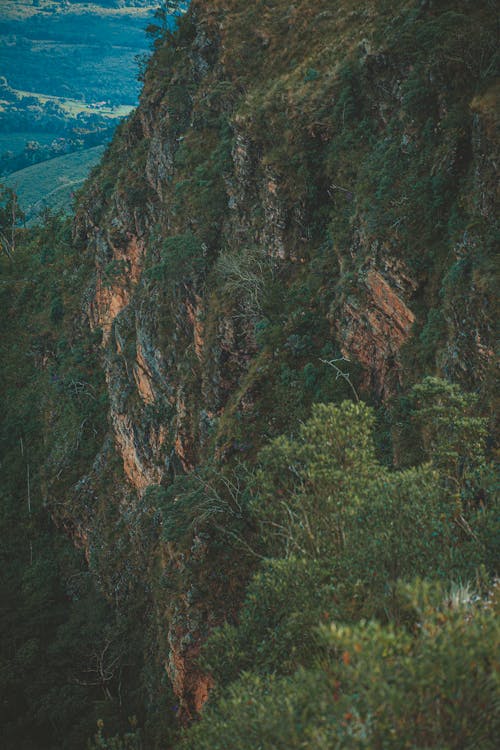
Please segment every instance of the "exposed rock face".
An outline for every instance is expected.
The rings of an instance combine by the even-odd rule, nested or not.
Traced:
[[[450,285],[455,284],[457,293],[449,296],[444,305],[449,335],[447,345],[442,357],[442,369],[450,378],[459,379],[474,370],[476,380],[480,382],[494,375],[496,357],[494,341],[498,307],[481,270],[475,267],[474,261],[484,250],[484,241],[480,236],[479,224],[496,225],[500,195],[500,184],[498,180],[498,165],[500,158],[498,131],[500,120],[498,105],[500,86],[497,80],[485,91],[470,102],[472,118],[471,137],[472,167],[468,193],[464,198],[471,211],[477,218],[461,235],[452,249],[455,269],[460,269],[461,273],[451,280]],[[489,271],[495,277],[498,273],[488,264]]]
[[[402,381],[400,370],[399,351],[410,335],[412,325],[415,321],[415,316],[405,303],[379,272],[372,269],[368,271],[364,281],[366,293],[363,303],[347,300],[342,308],[341,319],[336,323],[342,342],[341,352],[348,360],[354,356],[363,366],[365,374],[364,387],[373,390],[380,395],[386,397],[394,393],[395,385],[401,385]]]
[[[110,240],[105,240],[99,235],[95,239],[97,252],[101,254],[103,258],[110,259],[108,264],[110,279],[107,272],[101,267],[97,277],[95,296],[90,311],[90,317],[93,327],[101,327],[105,344],[108,340],[113,322],[119,314],[129,303],[134,287],[140,279],[141,271],[141,264],[144,248],[140,241],[135,235],[131,235],[129,242],[124,247],[114,246]]]
[[[366,38],[372,31],[373,12],[353,18],[342,8],[305,24],[299,9],[289,11],[287,31],[297,48],[297,78],[290,83],[290,65],[265,29],[241,37],[240,23],[252,10],[239,0],[216,4],[194,1],[180,42],[169,58],[161,47],[154,56],[139,108],[121,133],[81,202],[74,230],[95,257],[95,276],[86,295],[85,310],[93,329],[102,329],[103,362],[110,401],[109,424],[125,477],[139,503],[150,485],[168,484],[172,476],[191,471],[209,457],[246,449],[234,436],[240,420],[262,418],[266,435],[275,430],[274,403],[259,401],[267,378],[278,377],[283,353],[304,367],[303,350],[328,321],[331,339],[315,343],[314,364],[326,343],[362,367],[359,389],[386,401],[405,385],[400,361],[404,350],[424,326],[429,308],[442,304],[438,295],[441,271],[431,272],[431,254],[411,267],[397,243],[396,229],[388,228],[386,239],[367,234],[366,207],[351,189],[336,184],[344,178],[354,184],[365,154],[339,160],[333,136],[345,130],[350,99],[333,115],[337,100],[346,96],[338,69],[343,59],[362,43],[360,70],[368,90],[362,93],[384,140],[386,124],[402,104],[402,80],[412,71],[372,49]],[[165,665],[180,703],[181,718],[188,719],[201,709],[212,683],[195,665],[202,638],[228,613],[222,595],[191,605],[186,590],[158,615],[166,655]],[[437,358],[443,371],[462,367],[473,377],[472,360],[490,362],[492,355],[488,293],[471,270],[474,292],[465,308],[451,291],[442,307],[448,320],[447,342]],[[261,266],[248,273],[244,264],[229,293],[217,274],[217,259],[223,250],[240,259],[256,247],[261,254],[263,283],[280,295],[298,279],[321,276],[300,315],[282,303],[245,305],[245,296],[261,283]],[[488,190],[494,165],[489,109],[476,100],[472,140],[474,149],[466,171],[481,198],[478,211],[485,220],[493,217]],[[334,53],[327,44],[316,63],[324,68],[325,89],[316,94],[312,84],[320,74],[310,66],[302,38],[329,24]],[[278,340],[259,344],[255,334],[274,314]],[[162,549],[163,574],[182,571],[184,562]],[[90,513],[79,521],[78,536],[87,545],[93,521]],[[163,243],[169,238],[182,238],[180,258]],[[466,235],[456,254],[466,256],[476,240]],[[328,224],[338,216],[344,221],[339,242]],[[191,263],[185,262],[193,236],[200,247]],[[244,52],[258,69],[249,74],[240,63]],[[274,88],[262,93],[259,87],[269,72]],[[305,336],[300,326],[307,315],[316,317]],[[263,111],[260,132],[252,123],[253,111]],[[284,113],[288,116],[286,133],[280,125]],[[462,353],[474,347],[474,357]],[[329,109],[318,105],[330,100]]]
[[[203,707],[213,686],[213,679],[208,675],[201,674],[195,666],[200,650],[200,633],[195,629],[186,631],[186,620],[176,628],[170,627],[168,635],[169,657],[166,668],[172,682],[174,692],[181,700],[182,713],[181,717],[184,722],[196,717]]]

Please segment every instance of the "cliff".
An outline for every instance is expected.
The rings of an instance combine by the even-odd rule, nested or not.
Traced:
[[[82,548],[107,597],[118,602],[140,588],[145,593],[149,659],[172,684],[182,724],[198,715],[213,685],[213,677],[197,663],[201,646],[215,626],[236,621],[245,589],[259,559],[253,540],[256,530],[243,514],[245,483],[236,478],[235,467],[251,473],[258,450],[281,434],[295,434],[315,402],[336,403],[354,396],[372,404],[377,412],[377,446],[387,465],[409,466],[414,458],[400,410],[410,389],[426,375],[438,375],[478,394],[480,413],[490,416],[493,395],[495,299],[494,288],[498,153],[495,64],[496,45],[491,2],[368,2],[203,0],[194,0],[175,31],[157,39],[145,76],[140,106],[121,127],[78,201],[72,236],[86,269],[75,327],[99,340],[97,352],[108,398],[107,429],[92,463],[52,513]],[[160,689],[158,675],[147,682],[150,701]]]
[[[127,514],[141,514],[149,486],[164,485],[211,460],[250,459],[267,439],[293,426],[315,399],[349,396],[349,385],[325,363],[343,358],[342,366],[363,397],[388,404],[427,371],[443,374],[482,391],[488,388],[493,356],[493,290],[489,269],[495,210],[494,172],[498,154],[492,98],[497,90],[485,70],[494,41],[488,22],[488,4],[456,5],[339,3],[244,3],[239,0],[211,3],[195,0],[177,32],[158,41],[147,71],[140,106],[121,129],[81,198],[73,232],[95,261],[95,271],[84,299],[90,328],[102,332],[102,360],[110,402],[109,426],[124,472]],[[162,551],[162,575],[180,569],[183,589],[167,603],[156,604],[166,667],[186,718],[202,707],[211,681],[194,667],[199,642],[214,624],[224,619],[231,589],[234,607],[245,578],[228,561],[213,559],[216,578],[228,577],[204,598],[196,598],[197,576],[177,550]],[[78,534],[89,541],[98,531],[88,517]],[[196,556],[196,539],[185,556]]]

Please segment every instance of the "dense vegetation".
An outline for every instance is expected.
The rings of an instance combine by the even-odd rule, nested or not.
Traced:
[[[500,728],[498,582],[500,535],[493,357],[494,251],[498,237],[491,161],[495,161],[498,48],[491,2],[345,3],[230,0],[210,3],[198,0],[174,32],[158,25],[139,112],[122,126],[79,199],[76,224],[48,214],[43,228],[28,231],[12,225],[13,194],[2,192],[0,306],[8,327],[2,342],[2,557],[8,574],[2,582],[2,667],[8,747],[151,749],[215,750],[373,748],[494,748]],[[196,702],[178,686],[188,669],[211,690],[198,721],[192,722]],[[385,313],[394,329],[412,319],[397,347],[390,348],[392,329],[377,333]],[[62,530],[86,553],[83,561],[62,537]],[[137,275],[137,236],[145,249]]]
[[[429,377],[412,390],[398,427],[411,427],[415,466],[395,471],[380,461],[373,439],[375,412],[361,401],[315,406],[294,437],[278,437],[259,453],[256,463],[227,471],[211,468],[191,477],[182,477],[154,503],[163,510],[163,538],[188,553],[193,537],[220,535],[241,560],[261,559],[237,620],[214,631],[203,650],[203,662],[218,684],[202,721],[187,733],[180,745],[187,748],[281,748],[494,747],[500,726],[497,662],[500,634],[498,623],[499,591],[492,581],[499,562],[500,525],[493,470],[486,453],[487,420],[477,414],[477,398],[438,378]],[[2,693],[8,698],[2,705],[5,747],[81,748],[99,723],[95,747],[143,748],[135,719],[127,732],[128,716],[145,720],[141,683],[141,637],[137,629],[146,605],[136,588],[114,605],[97,592],[89,568],[50,521],[61,518],[74,482],[88,470],[105,428],[102,418],[105,394],[96,361],[96,339],[74,328],[86,266],[78,247],[71,246],[68,221],[48,216],[43,229],[18,233],[14,259],[2,258],[1,306],[9,322],[2,343],[4,409],[2,419]],[[122,740],[105,740],[102,719],[107,733],[121,730]]]
[[[95,729],[98,718],[107,718],[118,727],[127,727],[127,717],[138,710],[131,675],[139,666],[129,618],[111,607],[99,593],[81,553],[77,552],[53,522],[72,485],[89,466],[104,430],[103,409],[105,397],[96,361],[96,341],[90,336],[75,338],[74,317],[79,309],[79,297],[86,270],[79,249],[72,245],[69,221],[48,215],[42,230],[19,232],[9,258],[4,251],[1,258],[0,302],[5,325],[1,345],[2,366],[1,469],[1,620],[2,640],[1,663],[1,705],[2,743],[8,748],[81,748]],[[2,192],[2,246],[11,215],[9,192]]]
[[[373,437],[374,413],[363,404],[317,405],[294,439],[278,438],[262,452],[249,501],[249,511],[259,530],[257,551],[265,557],[250,584],[237,624],[214,631],[203,651],[206,668],[215,675],[218,689],[199,725],[187,733],[182,748],[313,748],[494,747],[500,724],[497,659],[500,633],[498,591],[490,576],[498,569],[499,509],[484,452],[485,422],[473,413],[474,400],[438,378],[428,378],[411,392],[411,417],[417,433],[415,447],[432,455],[431,462],[392,472],[377,461]]]

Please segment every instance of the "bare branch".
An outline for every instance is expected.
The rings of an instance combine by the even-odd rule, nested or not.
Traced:
[[[350,378],[349,373],[344,372],[338,367],[337,362],[348,362],[349,360],[344,357],[335,359],[327,360],[320,358],[321,362],[333,368],[336,373],[336,379],[341,378],[347,382],[351,389],[354,395],[357,402],[361,401],[360,400],[359,396]]]

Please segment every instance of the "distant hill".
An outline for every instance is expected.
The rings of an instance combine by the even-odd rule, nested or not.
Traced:
[[[140,89],[137,59],[143,60],[148,56],[150,43],[144,30],[153,19],[160,0],[34,0],[0,0],[0,58],[2,62],[0,81],[0,175],[11,175],[0,179],[17,189],[30,222],[34,221],[42,205],[68,210],[71,204],[71,194],[83,182],[91,167],[97,162],[119,119],[127,115],[137,102]]]
[[[15,190],[19,198],[20,204],[26,215],[26,220],[28,224],[36,223],[37,218],[43,208],[48,207],[54,210],[70,211],[73,193],[80,188],[91,170],[99,161],[105,149],[104,145],[61,156],[39,164],[34,165],[13,173],[4,180],[5,184]]]
[[[124,104],[136,105],[139,91],[136,57],[147,53],[149,45],[145,30],[152,19],[159,2],[155,0],[144,2],[128,2],[71,3],[40,0],[37,7],[22,1],[14,3],[7,1],[0,4],[0,54],[2,61],[2,74],[14,89],[82,100],[88,103],[105,100],[114,105]]]

